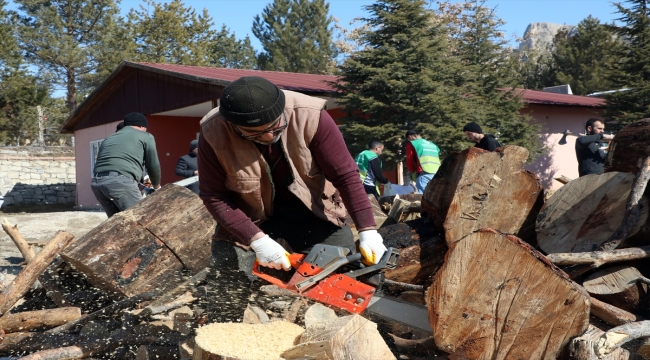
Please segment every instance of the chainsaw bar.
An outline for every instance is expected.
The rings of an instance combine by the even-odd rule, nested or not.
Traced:
[[[410,327],[432,334],[433,332],[428,319],[428,310],[426,306],[405,301],[381,294],[375,294],[370,300],[368,305],[363,315],[368,316],[375,316],[397,322]]]

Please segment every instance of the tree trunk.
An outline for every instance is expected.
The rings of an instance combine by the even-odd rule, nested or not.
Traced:
[[[447,244],[452,244],[476,230],[483,228],[493,228],[504,233],[516,234],[526,241],[535,244],[534,222],[543,201],[542,190],[539,180],[534,174],[523,169],[524,163],[528,157],[528,152],[525,148],[514,146],[507,146],[494,152],[488,152],[474,147],[448,155],[423,195],[422,208],[434,222],[437,228],[443,232]]]
[[[425,219],[419,219],[381,227],[378,231],[382,236],[386,246],[401,249],[397,268],[385,271],[386,279],[406,283],[418,285],[430,285],[433,276],[442,263],[447,249],[446,243],[439,237],[436,229]]]
[[[598,360],[599,358],[594,351],[594,347],[597,343],[600,337],[605,332],[597,328],[590,324],[588,330],[580,336],[571,340],[569,347],[570,358],[573,360]],[[608,360],[624,360],[633,359],[634,357],[626,350],[619,348],[608,355],[599,359]]]
[[[583,252],[594,251],[612,235],[622,222],[625,214],[626,201],[631,190],[635,175],[618,172],[613,172],[600,175],[587,175],[574,180],[560,188],[546,203],[540,212],[536,223],[537,239],[540,248],[548,254],[556,253]],[[640,215],[635,228],[630,231],[629,235],[635,234],[643,225],[646,221],[648,216],[648,203],[644,197],[640,203]]]
[[[609,150],[604,165],[604,172],[625,172],[635,174],[638,172],[642,165],[643,160],[650,155],[650,118],[646,118],[637,121],[628,125],[618,132],[610,144]]]
[[[377,330],[376,324],[358,315],[350,315],[314,325],[306,330],[300,338],[298,345],[283,352],[280,357],[287,360],[300,359],[321,359],[342,360],[346,359],[365,360],[387,360],[395,358]]]
[[[196,329],[196,334],[193,360],[227,360],[260,359],[278,359],[282,352],[292,347],[303,332],[303,328],[295,324],[284,322],[270,322],[266,324],[218,323],[209,324]]]
[[[597,272],[591,275],[584,281],[583,285],[589,294],[596,298],[626,311],[635,312],[647,306],[647,285],[638,281],[642,276],[636,268],[628,266],[615,266]]]
[[[131,208],[115,215],[86,234],[60,256],[78,271],[87,275],[89,282],[100,288],[127,297],[146,292],[161,294],[174,288],[182,282],[181,270],[188,269],[192,275],[207,267],[211,253],[210,242],[215,226],[215,222],[204,206],[199,197],[184,187],[169,184],[147,197]]]
[[[26,294],[30,287],[49,265],[59,252],[66,248],[74,239],[74,235],[60,230],[32,260],[20,273],[14,280],[0,295],[0,314],[4,315],[18,300]]]
[[[429,319],[437,346],[458,358],[477,359],[554,359],[572,337],[582,334],[587,329],[589,322],[589,296],[583,288],[568,279],[564,273],[546,260],[544,256],[516,237],[502,235],[491,229],[484,229],[467,236],[452,246],[428,293]]]
[[[12,314],[10,313],[6,314],[0,318],[0,327],[5,333],[9,333],[34,330],[39,329],[58,326],[81,318],[81,312],[80,308],[74,307],[65,307],[59,308],[42,310],[30,311]]]

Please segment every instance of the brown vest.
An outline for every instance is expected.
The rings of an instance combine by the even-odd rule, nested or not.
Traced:
[[[281,133],[282,147],[291,169],[294,180],[289,186],[289,191],[299,198],[316,216],[339,226],[345,225],[347,213],[337,190],[330,182],[326,180],[322,171],[314,161],[309,145],[318,128],[321,110],[325,107],[325,100],[290,91],[284,90],[286,100],[284,113],[288,121],[288,127]],[[254,142],[243,139],[230,123],[214,108],[201,121],[201,131],[205,140],[210,144],[227,176],[226,187],[231,191],[232,197],[238,207],[254,221],[262,221],[272,216],[272,201],[274,194],[270,168]]]

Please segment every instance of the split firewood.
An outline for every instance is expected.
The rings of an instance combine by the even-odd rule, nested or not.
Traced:
[[[81,318],[81,309],[77,307],[65,307],[60,308],[22,312],[13,314],[9,312],[0,318],[0,328],[6,333],[10,333],[23,331],[27,331],[58,326]]]
[[[572,337],[580,335],[587,329],[589,322],[589,296],[583,288],[567,278],[563,272],[547,261],[543,255],[516,237],[503,235],[491,229],[484,229],[467,236],[454,244],[450,249],[443,265],[434,277],[434,281],[428,292],[429,320],[437,346],[454,356],[474,359],[505,358],[538,359],[555,359],[559,353]]]
[[[32,260],[20,273],[14,280],[0,295],[0,315],[4,315],[16,302],[26,294],[30,287],[49,265],[56,255],[64,249],[74,240],[74,236],[68,232],[59,231],[37,255]]]
[[[421,209],[421,202],[412,202],[396,197],[395,200],[390,209],[388,216],[393,219],[397,223],[415,219],[420,218]]]
[[[334,310],[323,305],[319,303],[315,303],[307,309],[304,318],[305,327],[309,328],[319,323],[326,322],[333,320],[338,318]]]
[[[401,354],[419,356],[436,357],[445,353],[436,347],[433,337],[429,337],[422,339],[405,339],[389,333],[388,335],[392,338],[394,346],[398,349]]]
[[[264,310],[256,306],[247,305],[247,307],[243,314],[243,318],[242,322],[245,324],[264,324],[269,322],[270,320],[268,316]]]
[[[650,257],[650,246],[645,246],[641,247],[630,248],[602,251],[575,253],[556,253],[547,255],[548,260],[558,266],[575,265],[588,265],[593,269],[609,263],[619,262],[646,258]]]
[[[572,360],[595,360],[599,359],[594,350],[594,348],[600,338],[605,332],[591,325],[589,327],[585,333],[578,337],[572,339],[569,345],[569,355]],[[635,358],[628,351],[617,347],[617,349],[601,359],[609,360],[627,360]]]
[[[635,312],[639,310],[641,306],[647,307],[647,291],[646,278],[642,276],[636,268],[629,266],[615,266],[597,272],[591,275],[584,281],[583,285],[587,292],[592,296],[626,311]]]
[[[594,347],[594,350],[597,356],[601,358],[611,353],[623,345],[635,339],[650,337],[650,321],[641,321],[639,322],[629,323],[611,329],[601,335]]]
[[[296,319],[301,308],[303,304],[302,299],[295,299],[291,304],[288,309],[285,310],[281,319],[287,322],[295,322]]]
[[[400,249],[400,257],[396,268],[384,271],[386,279],[402,283],[428,286],[431,282],[433,275],[443,262],[447,247],[446,242],[440,238],[437,230],[425,219],[419,219],[386,226],[378,229],[386,246]]]
[[[619,131],[617,133],[615,137],[610,144],[608,153],[604,163],[604,172],[625,172],[633,174],[637,174],[642,165],[643,161],[650,155],[650,150],[647,145],[650,138],[650,118],[645,118],[629,124]]]
[[[557,190],[554,194],[544,205],[537,218],[536,229],[539,248],[548,254],[578,252],[588,252],[596,250],[614,234],[614,229],[618,228],[625,216],[626,201],[631,191],[634,180],[634,175],[626,173],[613,172],[600,175],[587,175],[574,180]],[[641,202],[642,207],[639,218],[634,228],[627,234],[632,235],[638,232],[645,222],[648,216],[647,200],[644,198]]]
[[[157,314],[174,309],[178,308],[191,303],[196,300],[196,299],[189,290],[187,292],[178,297],[170,302],[158,305],[149,305],[142,310],[147,311],[151,314]]]
[[[617,326],[632,322],[643,320],[643,319],[634,314],[599,300],[593,297],[590,298],[591,305],[590,310],[591,314],[597,317],[610,325]]]
[[[422,194],[416,193],[418,194],[414,194],[394,195],[381,197],[378,202],[380,206],[384,213],[389,213],[394,203],[397,198],[405,200],[411,202],[421,202],[422,198]]]
[[[303,333],[304,329],[296,324],[280,321],[276,321],[265,324],[219,323],[212,323],[197,329],[195,338],[194,359],[210,360],[267,359],[278,359],[282,352],[292,347],[298,337]]]
[[[528,241],[534,239],[535,218],[543,203],[543,192],[541,184],[536,175],[524,169],[524,164],[529,154],[526,148],[515,146],[507,146],[494,152],[490,152],[474,147],[447,156],[429,186],[425,189],[422,200],[422,208],[434,222],[435,226],[444,233],[445,241],[450,245],[476,230],[483,228],[492,228],[504,233],[515,234]]]
[[[27,242],[20,233],[17,226],[18,225],[12,226],[6,218],[3,218],[2,223],[2,228],[12,240],[15,244],[21,253],[26,262],[28,263],[34,258],[35,254],[33,249]]]
[[[299,343],[281,354],[281,358],[288,360],[310,358],[340,360],[348,359],[363,360],[386,360],[395,358],[377,330],[376,324],[358,315],[352,315],[338,318],[331,321],[318,323],[308,328],[300,337]]]

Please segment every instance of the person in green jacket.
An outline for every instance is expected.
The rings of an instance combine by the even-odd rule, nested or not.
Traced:
[[[143,173],[143,166],[146,168],[154,190],[159,189],[161,181],[161,171],[154,138],[147,130],[148,123],[146,118],[143,114],[134,112],[124,116],[124,127],[107,138],[101,144],[95,164],[91,186],[92,191],[106,213],[108,217],[125,210],[132,206],[143,198],[138,185]]]
[[[420,134],[415,130],[409,130],[406,134],[406,165],[416,186],[418,192],[423,193],[429,181],[433,179],[440,166],[440,161],[439,157],[440,149],[436,144],[422,138]]]
[[[379,140],[373,138],[368,145],[368,149],[358,154],[355,160],[359,169],[360,176],[366,193],[374,195],[377,200],[379,199],[379,195],[378,184],[389,184],[388,180],[383,176],[382,164],[378,155],[382,154],[385,145]]]

